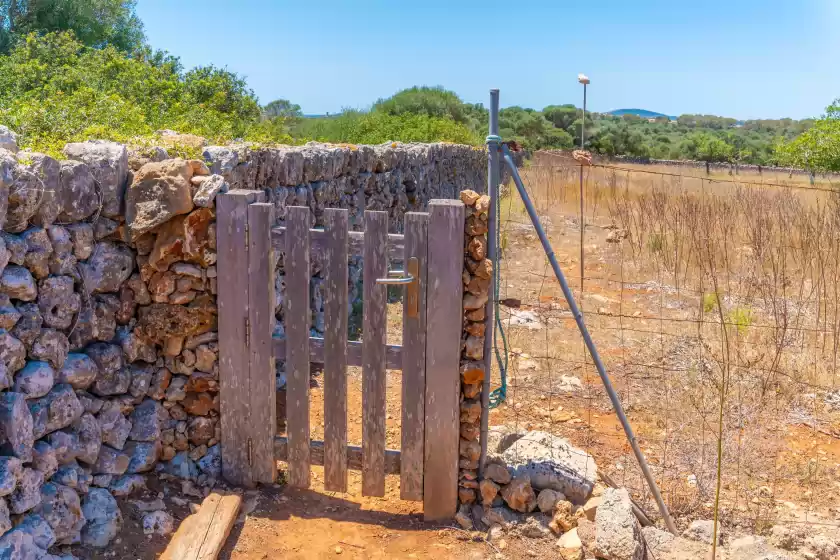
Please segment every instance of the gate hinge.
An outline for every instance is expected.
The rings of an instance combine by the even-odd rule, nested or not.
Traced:
[[[250,320],[247,316],[245,319],[245,340],[246,346],[249,346],[250,342]]]
[[[253,450],[252,439],[248,437],[248,465],[251,466],[253,465]]]

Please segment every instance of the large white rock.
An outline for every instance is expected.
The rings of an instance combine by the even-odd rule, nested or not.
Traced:
[[[626,489],[615,489],[609,488],[604,493],[602,503],[597,509],[595,521],[596,534],[595,539],[595,556],[605,560],[642,560],[645,556],[645,550],[641,535],[641,528],[633,512],[631,502]]]
[[[597,477],[597,467],[594,459],[585,451],[575,447],[563,438],[542,431],[532,431],[515,441],[501,453],[501,458],[508,466],[514,478],[526,476],[530,479],[532,487],[536,490],[550,489],[562,492],[570,501],[581,504],[585,502],[593,490]]]

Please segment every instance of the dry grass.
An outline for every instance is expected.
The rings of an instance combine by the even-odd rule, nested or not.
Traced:
[[[587,322],[671,508],[683,520],[712,516],[720,467],[720,516],[727,525],[763,532],[775,523],[837,519],[840,462],[840,397],[834,408],[828,403],[836,392],[840,315],[838,289],[840,262],[840,197],[825,178],[811,185],[807,177],[750,174],[706,176],[702,169],[655,169],[650,166],[592,167],[584,169],[585,222],[583,286],[580,267],[579,168],[562,159],[538,159],[521,173],[546,227],[561,265],[581,303]],[[520,310],[503,308],[502,319],[510,339],[510,400],[490,415],[492,424],[512,423],[565,435],[594,453],[601,468],[634,490],[639,498],[650,499],[557,285],[517,195],[507,192],[502,204],[501,297],[521,300]],[[541,326],[520,325],[522,310],[532,312]],[[569,384],[571,376],[582,381],[581,389]]]

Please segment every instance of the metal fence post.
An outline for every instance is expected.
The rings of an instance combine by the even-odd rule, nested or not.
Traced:
[[[499,117],[499,89],[490,89],[489,133],[487,137],[488,163],[487,193],[490,199],[487,259],[491,260],[493,268],[491,278],[496,279],[498,261],[496,211],[498,199],[498,189],[500,180],[499,171],[499,163],[500,142],[498,121]],[[489,289],[489,294],[485,309],[485,334],[483,359],[484,363],[484,376],[481,399],[482,405],[481,413],[480,436],[481,451],[479,465],[479,473],[482,477],[487,456],[489,413],[490,381],[492,365],[492,353],[495,333],[494,326],[494,307],[497,285],[493,280]]]

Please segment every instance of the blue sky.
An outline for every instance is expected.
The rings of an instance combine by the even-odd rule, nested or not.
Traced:
[[[819,115],[832,99],[840,96],[840,0],[731,0],[567,1],[365,0],[200,0],[139,0],[137,9],[151,44],[179,56],[186,67],[213,63],[244,75],[263,103],[282,97],[298,103],[308,115],[335,112],[345,107],[366,108],[377,99],[413,85],[441,85],[458,93],[465,101],[487,103],[489,88],[499,87],[503,106],[520,105],[539,109],[549,104],[580,103],[581,92],[575,76],[582,71],[591,77],[587,105],[596,112],[620,108],[644,108],[669,114],[702,113],[745,118],[807,117]]]

